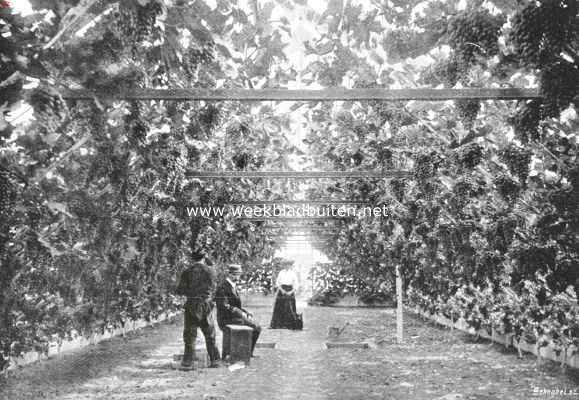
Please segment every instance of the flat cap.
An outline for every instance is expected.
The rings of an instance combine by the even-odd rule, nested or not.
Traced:
[[[228,264],[228,268],[227,269],[228,273],[233,274],[241,274],[242,270],[242,269],[241,265],[237,264]]]

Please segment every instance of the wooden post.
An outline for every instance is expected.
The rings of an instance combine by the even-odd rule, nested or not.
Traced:
[[[397,341],[399,344],[403,342],[403,297],[402,280],[400,271],[400,267],[398,264],[396,267],[396,283],[397,305]]]

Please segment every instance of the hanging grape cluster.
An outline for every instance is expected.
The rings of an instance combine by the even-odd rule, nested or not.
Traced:
[[[464,80],[468,73],[468,66],[460,62],[459,61],[458,57],[453,54],[448,60],[440,60],[433,64],[430,68],[421,78],[425,83],[436,86],[441,83],[443,83],[450,87],[454,87],[459,80]]]
[[[498,39],[503,21],[503,17],[491,15],[489,11],[485,9],[471,9],[460,12],[449,20],[447,29],[448,43],[454,51],[457,65],[470,66],[476,62],[477,57],[487,57],[492,56],[498,53]]]
[[[392,190],[392,192],[397,201],[402,202],[403,203],[405,190],[407,185],[407,181],[404,179],[395,178],[390,180],[390,186]]]
[[[465,99],[455,101],[457,111],[459,117],[462,121],[465,129],[470,130],[473,126],[481,107],[480,101],[476,100]]]
[[[510,173],[518,178],[520,184],[524,187],[526,186],[528,175],[529,177],[530,170],[531,152],[526,149],[514,145],[510,145],[500,151],[499,156],[500,160],[507,165]]]
[[[579,72],[578,65],[564,60],[545,65],[541,73],[541,91],[543,95],[543,113],[545,117],[557,117],[561,110],[565,109],[572,103],[579,107],[579,100],[573,100],[579,92]]]
[[[187,51],[184,58],[184,67],[185,73],[188,79],[193,80],[195,79],[195,73],[200,65],[204,64],[208,64],[214,61],[215,57],[215,47],[214,43],[210,42],[206,42],[201,46],[196,46],[198,47],[191,46]]]
[[[540,138],[540,122],[542,119],[542,115],[541,102],[534,100],[519,105],[514,115],[510,118],[510,122],[513,126],[515,134],[522,143],[528,143],[530,140],[535,141]]]
[[[538,123],[544,118],[555,117],[572,102],[579,91],[579,73],[576,53],[571,44],[579,39],[577,11],[578,7],[576,0],[546,0],[539,2],[528,2],[513,16],[510,38],[514,46],[515,54],[523,63],[531,67],[540,69],[540,85],[543,96],[543,101],[534,100],[525,106],[519,108],[512,121],[517,134],[523,142],[538,139]],[[564,53],[568,57],[561,57]]]
[[[16,188],[15,183],[12,176],[10,172],[0,167],[0,214],[6,215],[13,205],[16,199]]]
[[[467,199],[474,197],[479,196],[484,192],[483,187],[476,180],[469,176],[463,176],[456,181],[453,187],[453,193],[457,196]]]
[[[97,54],[101,60],[115,60],[119,57],[119,53],[123,51],[123,44],[122,40],[117,37],[114,32],[110,30],[106,30],[101,37],[89,44],[92,48],[91,55]]]
[[[363,152],[360,150],[358,150],[350,156],[350,160],[352,164],[353,163],[354,166],[360,166],[364,159],[365,158]]]
[[[380,146],[377,150],[377,158],[380,165],[386,168],[392,168],[393,166],[393,154],[392,150],[387,147]],[[375,144],[379,145],[382,143],[377,143]]]
[[[65,105],[63,100],[54,89],[44,86],[40,86],[33,90],[30,96],[29,102],[34,111],[34,117],[47,134],[52,134],[57,133],[62,121],[62,116],[65,110]]]
[[[538,66],[550,63],[563,51],[576,33],[576,25],[577,5],[576,0],[546,0],[540,2],[528,1],[524,7],[514,15],[511,22],[512,26],[510,37],[515,49],[516,54],[524,61]]]
[[[495,178],[493,182],[499,193],[503,199],[509,203],[515,202],[519,195],[522,188],[511,178],[506,174],[501,174]]]
[[[4,246],[8,238],[8,232],[10,227],[9,222],[11,214],[12,215],[14,206],[17,196],[16,186],[13,178],[10,172],[0,167],[0,261],[4,255]]]
[[[421,182],[424,182],[435,176],[441,161],[441,156],[436,152],[434,151],[429,153],[422,153],[417,156],[415,160],[414,171],[414,175],[417,180]]]
[[[459,167],[467,169],[473,169],[481,162],[483,154],[483,150],[482,146],[477,143],[470,142],[454,150],[453,155],[453,160]]]
[[[132,145],[137,146],[141,144],[145,141],[149,128],[148,123],[144,120],[143,115],[143,104],[138,101],[132,101],[129,108],[129,113],[125,115],[124,119],[126,130],[128,134],[129,141]]]
[[[221,115],[219,109],[213,104],[208,104],[199,114],[199,121],[201,125],[205,128],[207,132],[211,131],[214,128],[219,124]]]
[[[139,1],[133,0],[119,1],[118,10],[115,14],[115,18],[116,26],[119,32],[123,45],[131,47],[145,40],[149,39],[155,29],[155,25],[157,17],[162,14],[163,10],[161,3],[156,0],[149,0],[145,5],[141,5]]]
[[[555,190],[549,193],[549,201],[555,208],[558,214],[558,217],[562,216],[570,212],[575,212],[577,204],[577,199],[572,191],[565,189],[558,189],[560,190]]]
[[[246,170],[251,167],[258,169],[263,165],[265,161],[265,157],[262,155],[253,155],[249,153],[245,152],[241,152],[236,154],[232,157],[232,161],[238,170]]]
[[[174,190],[179,189],[184,182],[184,180],[188,163],[188,149],[184,145],[165,150],[165,153],[160,158],[161,163],[166,175],[166,188]]]

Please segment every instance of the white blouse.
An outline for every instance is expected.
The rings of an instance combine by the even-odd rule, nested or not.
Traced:
[[[276,282],[276,286],[286,285],[290,285],[296,288],[298,284],[298,280],[296,274],[291,270],[282,270],[278,275]]]

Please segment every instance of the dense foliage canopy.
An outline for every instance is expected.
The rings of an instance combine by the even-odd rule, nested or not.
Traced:
[[[281,170],[300,164],[322,170],[414,170],[414,179],[312,181],[306,186],[307,198],[365,202],[388,207],[390,217],[325,222],[334,238],[321,247],[348,280],[364,286],[365,294],[391,292],[394,266],[401,265],[410,299],[425,308],[465,317],[475,327],[493,326],[563,348],[578,344],[579,324],[576,305],[579,288],[579,175],[576,108],[579,94],[579,21],[576,1],[382,1],[330,0],[325,4],[303,1],[71,0],[54,1],[31,0],[34,13],[24,16],[0,9],[0,369],[18,352],[43,345],[48,337],[91,333],[179,307],[172,293],[176,278],[191,251],[206,251],[217,265],[236,260],[250,269],[269,265],[283,238],[274,238],[262,223],[224,217],[205,219],[188,217],[183,211],[190,205],[221,205],[236,201],[288,199],[299,190],[298,183],[264,179],[209,181],[187,177],[191,170]],[[198,87],[202,88],[373,87],[533,87],[539,85],[543,99],[517,102],[467,100],[440,102],[297,102],[293,104],[224,102],[114,101],[94,97],[93,101],[65,101],[61,94],[67,87],[114,91],[126,88]],[[33,119],[20,122],[22,106],[33,108]],[[302,144],[295,140],[305,130]]]

